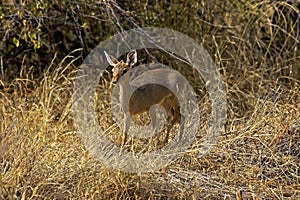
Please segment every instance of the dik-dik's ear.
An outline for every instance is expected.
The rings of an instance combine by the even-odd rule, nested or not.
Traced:
[[[114,67],[114,65],[115,67],[118,62],[118,60],[112,56],[106,53],[108,52],[104,51],[104,53],[109,64],[110,65]]]
[[[137,54],[136,50],[134,50],[130,51],[127,55],[127,59],[126,62],[129,67],[130,67],[134,66],[137,62]]]

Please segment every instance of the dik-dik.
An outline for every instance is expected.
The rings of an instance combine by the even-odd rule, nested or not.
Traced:
[[[119,61],[115,58],[104,51],[108,63],[113,67],[112,71],[113,73],[112,82],[115,83],[119,81],[120,91],[119,99],[123,110],[125,113],[125,121],[122,142],[122,146],[126,143],[128,131],[130,127],[130,115],[134,115],[148,112],[150,117],[153,128],[155,129],[157,125],[157,121],[155,111],[149,108],[154,105],[160,105],[165,109],[168,119],[167,133],[164,141],[165,145],[168,141],[169,133],[174,124],[177,123],[181,124],[180,133],[180,138],[182,133],[182,127],[181,121],[184,122],[184,118],[180,112],[180,106],[177,98],[171,90],[164,86],[159,84],[142,84],[147,80],[157,80],[157,77],[164,77],[166,84],[172,88],[177,88],[177,83],[180,78],[178,74],[172,73],[170,69],[153,69],[136,77],[131,81],[138,85],[144,85],[138,88],[131,85],[129,78],[120,79],[125,73],[132,69],[137,62],[137,52],[134,50],[127,54],[127,58],[125,63],[123,60]]]

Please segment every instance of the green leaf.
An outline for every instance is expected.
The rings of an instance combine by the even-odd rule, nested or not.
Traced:
[[[18,46],[19,48],[19,44],[20,44],[18,39],[14,37],[13,38],[13,42],[17,48]]]

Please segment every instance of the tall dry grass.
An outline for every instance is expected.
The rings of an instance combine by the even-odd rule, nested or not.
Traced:
[[[197,158],[197,147],[201,142],[195,141],[190,151],[166,168],[154,173],[132,174],[110,169],[98,161],[86,150],[73,124],[72,107],[72,98],[73,86],[78,68],[74,64],[78,58],[75,50],[62,60],[54,57],[41,78],[36,78],[34,67],[22,65],[19,73],[11,83],[0,81],[0,199],[300,199],[300,79],[299,26],[299,12],[297,6],[283,1],[273,2],[262,1],[256,2],[249,1],[244,8],[236,2],[235,12],[223,19],[227,24],[226,35],[222,36],[218,32],[223,28],[213,24],[207,24],[211,29],[211,34],[219,37],[203,35],[203,44],[214,57],[226,86],[228,101],[228,115],[225,134],[221,136],[217,145],[205,157]],[[111,90],[110,76],[108,72],[99,84],[96,108],[101,126],[108,131],[108,137],[119,144],[121,140],[121,134],[114,122],[109,109],[110,93],[102,93]],[[192,83],[200,83],[199,92],[199,100],[204,119],[209,117],[210,104],[208,95],[195,75],[183,71]],[[151,151],[155,143],[150,143],[150,148],[142,149],[143,145],[148,145],[147,141],[136,141],[136,151]],[[182,70],[180,62],[169,61],[177,70]],[[286,10],[298,12],[298,18],[294,19]],[[205,131],[205,124],[199,130],[199,138]],[[236,18],[245,20],[239,22],[244,26],[237,26]],[[149,120],[145,116],[141,116],[141,122]],[[197,37],[197,30],[190,35]],[[199,18],[198,23],[206,23],[206,18],[203,22]],[[222,19],[216,18],[215,24]]]

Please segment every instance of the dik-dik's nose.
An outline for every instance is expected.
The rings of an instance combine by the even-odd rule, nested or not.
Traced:
[[[112,82],[113,84],[117,83],[118,79],[118,77],[112,77]]]

